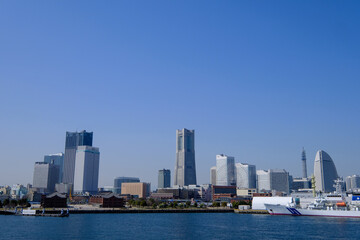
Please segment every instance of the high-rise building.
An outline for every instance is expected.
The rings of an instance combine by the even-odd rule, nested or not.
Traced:
[[[113,189],[114,193],[119,194],[121,194],[121,189],[122,183],[135,182],[140,182],[140,179],[136,177],[118,177],[114,179],[114,185]]]
[[[346,191],[350,192],[357,191],[360,189],[360,176],[358,175],[351,175],[353,176],[348,176],[346,179]]]
[[[216,185],[216,166],[214,166],[210,168],[210,184],[212,185]]]
[[[59,175],[59,166],[58,166],[54,164],[42,162],[36,162],[34,168],[33,184],[33,188],[37,188],[39,192],[47,193],[52,192],[54,192],[55,188],[55,184],[58,183]]]
[[[161,169],[163,170],[159,170],[158,175],[158,188],[167,188],[171,186],[170,182],[171,176],[170,170],[168,169]]]
[[[236,174],[235,169],[235,161],[234,157],[223,155],[225,154],[219,154],[221,155],[216,155],[216,185],[219,186],[234,186],[236,185],[236,181],[235,174]]]
[[[238,188],[256,188],[256,166],[254,165],[240,163],[236,163],[235,165],[236,169],[236,184]]]
[[[51,163],[56,165],[59,166],[59,178],[57,182],[60,183],[62,182],[63,175],[64,161],[64,153],[55,153],[57,154],[53,154],[45,155],[44,158],[44,162],[47,163]]]
[[[93,133],[92,132],[88,132],[84,131],[78,132],[66,132],[65,151],[64,160],[63,179],[62,179],[64,183],[69,183],[74,184],[74,177],[75,165],[76,151],[78,146],[92,146],[93,137]]]
[[[323,150],[319,150],[316,155],[314,165],[315,187],[316,191],[329,192],[335,191],[334,182],[338,177],[337,171],[334,163],[330,156],[324,151]]]
[[[289,193],[289,173],[286,171],[282,169],[271,169],[267,170],[258,170],[256,171],[257,177],[257,184],[258,190],[259,192],[263,192],[275,190],[275,191]]]
[[[76,153],[74,181],[74,193],[83,193],[87,192],[94,193],[98,191],[98,187],[99,165],[99,158],[100,154],[99,152],[99,148],[87,146],[78,146]]]
[[[196,185],[196,178],[195,155],[195,149],[194,140],[195,142],[194,130],[189,130],[184,128],[184,129],[176,131],[176,160],[174,178],[174,186],[181,186]]]

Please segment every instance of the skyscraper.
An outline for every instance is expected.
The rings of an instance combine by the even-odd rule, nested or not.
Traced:
[[[210,168],[210,184],[212,185],[216,185],[216,166],[214,166]]]
[[[161,169],[163,170],[159,170],[158,175],[158,188],[166,188],[170,187],[170,184],[171,174],[169,169]]]
[[[219,154],[221,155],[216,155],[216,185],[221,186],[234,186],[236,185],[236,181],[235,174],[236,174],[235,169],[235,162],[234,157],[223,155],[225,154]]]
[[[63,179],[62,179],[64,183],[69,183],[74,184],[74,177],[75,163],[76,151],[78,146],[92,146],[93,137],[93,133],[92,132],[88,132],[84,131],[78,132],[66,132],[65,150],[64,163],[63,175]]]
[[[257,187],[259,192],[270,191],[275,190],[280,192],[284,192],[288,194],[290,189],[289,186],[289,173],[283,169],[270,169],[268,170],[258,170],[256,171],[257,177]]]
[[[64,153],[55,153],[57,154],[53,154],[45,155],[44,158],[44,162],[47,163],[52,163],[58,166],[59,166],[59,178],[57,182],[57,183],[61,183],[62,181],[63,176],[64,160]]]
[[[316,191],[328,192],[335,191],[334,182],[338,177],[337,171],[334,163],[330,156],[324,151],[323,150],[319,150],[316,154],[314,165],[315,187]]]
[[[176,160],[174,178],[174,185],[181,186],[196,185],[196,176],[195,157],[194,134],[194,130],[188,130],[184,128],[184,129],[176,131]]]
[[[36,162],[34,167],[33,186],[33,187],[38,189],[41,192],[45,193],[54,192],[56,182],[57,183],[58,183],[59,175],[59,166],[58,166],[54,164],[42,162]]]
[[[87,192],[94,193],[98,191],[98,186],[99,164],[99,149],[95,147],[85,146],[78,146],[76,153],[75,167],[74,182],[74,192],[78,193],[82,193]]]
[[[238,188],[256,188],[256,166],[254,165],[240,163],[236,163],[235,165],[236,169],[236,184]]]

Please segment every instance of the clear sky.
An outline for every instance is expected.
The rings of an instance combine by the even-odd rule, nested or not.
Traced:
[[[333,159],[340,175],[360,174],[360,32],[359,1],[139,1],[4,1],[0,1],[0,184],[32,183],[34,162],[43,160],[45,154],[64,152],[65,131],[85,130],[94,132],[93,145],[100,148],[100,186],[112,185],[114,177],[123,176],[139,177],[143,181],[150,181],[154,188],[157,184],[157,171],[163,168],[174,170],[176,130],[182,128],[195,129],[196,164],[198,183],[209,183],[209,168],[215,164],[215,155],[222,153],[235,157],[236,162],[254,163],[258,169],[285,168],[295,177],[301,176],[301,149],[305,147],[308,159],[308,174],[312,174],[316,150],[324,149]]]

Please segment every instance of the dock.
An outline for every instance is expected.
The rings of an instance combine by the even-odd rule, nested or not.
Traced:
[[[269,214],[267,210],[255,210],[251,209],[243,210],[235,209],[234,211],[235,213],[244,214],[265,214],[263,215]]]

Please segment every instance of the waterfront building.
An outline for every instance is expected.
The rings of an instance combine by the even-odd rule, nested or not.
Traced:
[[[33,184],[33,188],[39,189],[38,190],[38,191],[43,193],[54,192],[55,188],[55,184],[58,183],[59,177],[59,166],[54,164],[42,162],[36,162],[34,167]]]
[[[116,194],[112,193],[109,193],[105,194],[100,194],[91,196],[89,200],[89,204],[97,205],[98,206],[104,208],[120,208],[124,206],[124,199],[120,196]]]
[[[114,183],[113,192],[116,194],[121,194],[121,189],[122,183],[136,182],[140,182],[140,179],[136,177],[118,177],[114,179]]]
[[[329,192],[335,191],[334,182],[338,177],[337,171],[334,163],[329,154],[322,150],[319,150],[316,154],[314,165],[315,187],[316,191]]]
[[[268,170],[258,170],[256,171],[257,177],[257,183],[258,191],[261,192],[269,192],[274,190],[279,192],[283,192],[287,194],[289,194],[289,173],[283,169],[270,169]]]
[[[87,132],[84,130],[80,132],[66,132],[65,150],[64,161],[63,178],[61,182],[74,184],[75,165],[76,151],[78,146],[92,146],[93,138],[93,133],[91,132]]]
[[[216,155],[216,185],[221,186],[234,186],[236,185],[235,170],[235,161],[234,157],[229,156],[222,154],[218,155]]]
[[[214,166],[210,168],[210,184],[212,185],[216,185],[216,166]]]
[[[171,186],[170,181],[172,180],[170,180],[171,178],[171,174],[169,169],[161,169],[163,170],[159,170],[158,175],[158,188],[167,188]]]
[[[45,163],[49,163],[57,165],[59,168],[59,177],[57,182],[60,183],[62,182],[63,175],[64,161],[64,153],[55,153],[57,154],[53,154],[45,155],[44,157],[44,161]]]
[[[237,163],[235,164],[236,172],[236,184],[238,188],[251,189],[257,188],[256,187],[256,167],[257,166],[244,163]]]
[[[236,195],[239,196],[250,196],[252,197],[255,192],[256,194],[257,190],[256,188],[241,188],[236,190]]]
[[[67,198],[66,194],[61,194],[56,192],[49,195],[42,195],[41,202],[41,207],[44,208],[66,208],[67,206]]]
[[[129,194],[137,198],[145,198],[149,196],[150,194],[150,183],[138,182],[123,182],[121,188],[121,194]]]
[[[87,192],[92,193],[96,193],[98,190],[99,163],[100,154],[99,148],[87,146],[78,146],[76,153],[74,183],[74,193],[83,193]]]
[[[174,175],[174,186],[181,186],[196,185],[196,177],[195,154],[195,130],[189,130],[184,128],[184,129],[176,131],[176,161]]]
[[[236,186],[214,186],[213,184],[212,189],[212,200],[215,201],[217,200],[230,202],[231,198],[235,197],[236,195]]]

